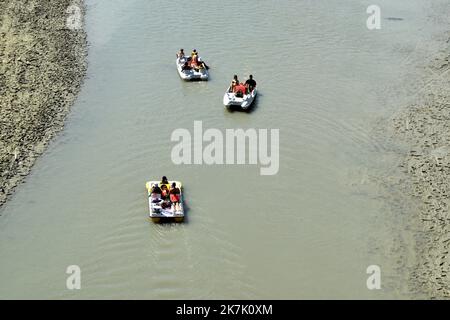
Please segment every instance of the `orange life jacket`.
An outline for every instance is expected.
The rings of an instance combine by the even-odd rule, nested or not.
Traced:
[[[180,202],[180,194],[170,194],[170,201],[175,203],[176,202]]]

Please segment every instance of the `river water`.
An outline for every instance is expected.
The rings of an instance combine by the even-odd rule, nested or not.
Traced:
[[[0,298],[131,298],[135,299],[250,298],[400,298],[409,296],[404,281],[406,276],[398,261],[401,253],[390,250],[394,235],[395,212],[388,209],[375,178],[379,173],[394,170],[397,159],[385,156],[386,142],[373,132],[378,122],[407,100],[407,90],[401,90],[403,80],[415,78],[415,62],[432,50],[425,44],[436,29],[427,13],[431,5],[424,0],[377,1],[382,9],[382,29],[370,31],[366,26],[368,1],[258,1],[256,5],[236,0],[180,2],[138,0],[118,1],[87,0],[86,28],[90,44],[88,76],[63,132],[52,143],[10,201],[0,210]],[[180,127],[193,132],[194,120],[202,121],[204,128],[280,129],[279,171],[276,175],[262,176],[257,165],[174,165],[171,160],[171,132]],[[145,181],[163,176],[184,182],[188,221],[183,224],[156,225],[148,221]],[[223,93],[235,72],[242,80],[251,72],[258,83],[260,95],[251,112],[228,111],[221,106]],[[182,47],[187,51],[196,48],[211,67],[209,82],[184,83],[175,71],[175,52]],[[81,269],[81,290],[67,290],[66,285],[66,267],[77,264]],[[382,290],[368,290],[366,267],[378,264],[382,271]]]

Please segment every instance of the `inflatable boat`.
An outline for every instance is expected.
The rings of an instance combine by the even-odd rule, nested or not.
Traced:
[[[223,100],[223,104],[227,107],[234,106],[238,106],[245,110],[249,108],[253,102],[257,94],[257,91],[256,86],[251,92],[240,97],[236,95],[236,93],[231,92],[231,88],[230,86],[224,95]]]
[[[206,66],[203,68],[191,68],[188,70],[183,70],[183,67],[187,61],[187,57],[176,58],[176,64],[178,73],[181,78],[186,81],[197,80],[208,80],[209,76],[208,68]],[[199,62],[202,62],[201,58],[199,58]]]
[[[169,184],[163,184],[159,181],[148,181],[146,185],[149,207],[149,218],[155,223],[167,221],[183,222],[185,216],[184,212],[182,183],[178,181],[169,181]],[[177,188],[179,188],[180,192],[179,197],[179,204],[173,204],[170,198],[164,199],[159,195],[152,194],[153,187],[157,184],[161,188],[165,185],[169,190],[174,182]]]

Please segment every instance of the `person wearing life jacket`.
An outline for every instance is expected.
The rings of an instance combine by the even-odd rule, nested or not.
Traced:
[[[163,176],[161,179],[160,185],[161,191],[161,195],[162,199],[168,199],[169,197],[169,192],[170,184],[166,176]]]
[[[236,97],[242,97],[244,96],[246,92],[246,88],[244,84],[243,83],[239,83],[241,84],[236,85],[234,89],[234,94],[235,92]]]
[[[194,68],[198,68],[199,63],[198,58],[198,56],[197,55],[193,55],[191,60],[190,63],[191,67]]]
[[[180,207],[181,196],[181,192],[179,188],[177,187],[175,182],[173,182],[169,193],[170,195],[170,200],[174,206],[175,211],[179,211]]]
[[[196,49],[193,49],[192,53],[191,51],[191,58],[195,57],[193,56],[198,56],[198,53]]]
[[[161,187],[161,198],[165,200],[167,200],[169,197],[169,190],[166,184],[162,184]]]
[[[173,182],[169,194],[170,192],[170,198],[171,202],[175,203],[180,202],[181,194],[180,196],[181,192],[180,189],[177,187],[175,182]]]

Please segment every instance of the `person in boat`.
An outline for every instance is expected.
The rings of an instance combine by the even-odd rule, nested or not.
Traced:
[[[170,195],[170,200],[174,205],[175,211],[179,211],[180,207],[181,193],[180,189],[177,187],[175,182],[173,182],[169,193]]]
[[[237,84],[236,80],[233,79],[230,85],[230,87],[229,92],[231,93],[235,91],[235,88]]]
[[[165,184],[169,184],[169,182],[166,176],[163,176],[161,180],[161,185]]]
[[[197,55],[193,55],[190,62],[190,66],[193,68],[198,69],[199,63],[198,57]]]
[[[190,66],[188,61],[186,61],[181,68],[182,71],[188,71],[192,69],[191,66]]]
[[[162,191],[158,184],[157,183],[152,187],[151,194],[152,199],[157,199],[161,198]]]
[[[161,198],[165,200],[168,200],[169,198],[169,190],[167,186],[167,184],[162,184],[161,187]]]
[[[238,76],[236,74],[235,76],[234,74],[233,79],[230,85],[230,92],[234,92],[235,91],[235,87],[239,84]]]
[[[207,69],[206,68],[206,66],[204,62],[200,60],[198,62],[198,69],[201,70]]]
[[[246,93],[246,88],[244,84],[242,83],[239,84],[234,87],[234,92],[237,98],[238,97],[244,97],[244,96]]]
[[[199,57],[199,59],[198,59],[203,68],[208,70],[209,69],[211,68]]]
[[[247,88],[249,93],[253,91],[253,90],[256,86],[257,85],[255,80],[253,79],[253,75],[249,75],[249,79],[247,80],[246,80],[245,84]]]
[[[198,53],[196,49],[193,49],[192,53],[191,51],[191,58],[195,57],[193,56],[198,56]]]
[[[184,58],[185,56],[184,49],[180,49],[180,50],[177,54],[177,58],[180,59]]]

